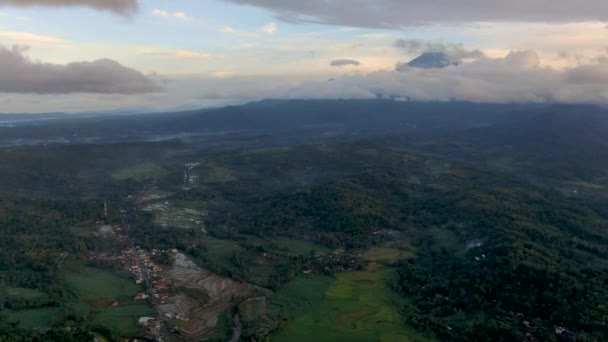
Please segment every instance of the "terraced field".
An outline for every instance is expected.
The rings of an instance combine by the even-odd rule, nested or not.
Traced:
[[[178,310],[189,318],[189,322],[182,322],[179,327],[182,336],[188,340],[200,340],[211,337],[219,333],[218,323],[221,315],[244,299],[260,296],[269,295],[264,290],[245,283],[240,283],[217,275],[205,270],[175,267],[165,275],[172,280],[176,288],[182,288],[190,290],[168,299],[166,304],[159,307],[160,312],[174,314]],[[198,298],[193,298],[191,291],[199,291],[204,294],[205,300]]]

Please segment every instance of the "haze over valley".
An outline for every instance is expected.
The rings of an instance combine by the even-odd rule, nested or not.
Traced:
[[[608,143],[608,3],[601,1],[470,1],[458,4],[447,1],[290,1],[232,0],[184,1],[0,0],[0,341],[273,341],[392,341],[415,342],[442,341],[608,341]]]

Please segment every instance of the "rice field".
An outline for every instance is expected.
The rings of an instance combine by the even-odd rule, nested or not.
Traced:
[[[90,317],[92,325],[100,325],[108,328],[118,336],[131,337],[136,337],[139,330],[137,320],[143,316],[154,316],[154,309],[147,303],[135,303],[134,296],[143,289],[139,286],[129,277],[122,277],[107,271],[87,267],[84,272],[76,274],[69,274],[66,281],[68,288],[73,295],[73,305],[78,314]]]
[[[402,324],[402,318],[393,304],[393,295],[385,286],[387,278],[391,276],[395,269],[382,267],[375,270],[371,269],[362,271],[340,273],[333,277],[315,275],[299,277],[278,291],[273,300],[274,310],[283,310],[288,313],[289,321],[286,328],[273,335],[271,341],[281,342],[316,341],[400,341],[404,342],[429,341]]]

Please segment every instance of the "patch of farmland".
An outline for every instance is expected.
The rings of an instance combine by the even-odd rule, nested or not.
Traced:
[[[218,275],[206,270],[189,268],[176,267],[166,272],[166,277],[171,280],[178,293],[167,300],[165,305],[159,306],[163,315],[168,314],[173,317],[178,313],[187,320],[180,322],[179,329],[181,334],[185,339],[199,341],[214,336],[221,332],[218,323],[221,315],[247,298],[269,296],[267,290],[245,283],[235,281]],[[201,292],[205,294],[205,300],[192,296],[192,290]]]

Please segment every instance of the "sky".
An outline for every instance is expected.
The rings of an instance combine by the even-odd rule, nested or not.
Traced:
[[[399,100],[439,101],[462,100],[480,102],[547,102],[608,104],[608,2],[604,0],[461,0],[306,0],[0,0],[0,112],[79,112],[121,110],[171,110],[222,105],[266,98],[345,99],[393,98]],[[442,52],[461,63],[441,69],[418,69],[409,67],[404,63],[425,52]]]

